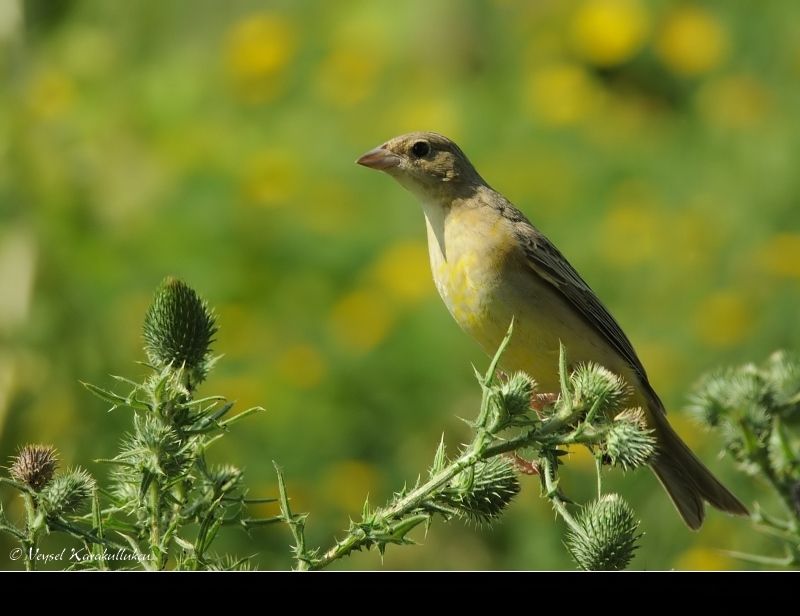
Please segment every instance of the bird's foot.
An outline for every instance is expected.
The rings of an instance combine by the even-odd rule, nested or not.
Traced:
[[[539,475],[539,467],[537,462],[532,460],[528,460],[520,456],[515,452],[509,452],[506,456],[512,463],[517,471],[526,475]]]
[[[557,401],[559,394],[555,393],[536,393],[531,396],[530,406],[536,412],[540,419],[544,417],[542,414],[545,407],[551,405]]]

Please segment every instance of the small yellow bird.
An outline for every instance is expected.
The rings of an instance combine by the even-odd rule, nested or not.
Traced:
[[[451,140],[436,133],[419,132],[398,136],[361,156],[356,163],[389,174],[420,200],[426,219],[430,260],[435,285],[452,316],[490,355],[494,354],[514,317],[515,331],[501,363],[506,371],[523,371],[532,374],[544,391],[557,391],[559,342],[563,342],[573,363],[593,361],[622,376],[634,388],[633,401],[645,410],[647,421],[657,440],[657,452],[651,466],[689,529],[699,529],[704,519],[704,500],[720,510],[739,515],[748,515],[746,507],[718,481],[673,430],[666,419],[664,406],[651,386],[644,369],[625,333],[587,284],[551,242],[527,220],[522,213],[484,181],[459,147]]]

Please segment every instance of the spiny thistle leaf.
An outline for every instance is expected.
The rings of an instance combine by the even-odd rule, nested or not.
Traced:
[[[92,476],[86,471],[80,468],[75,468],[55,477],[39,494],[38,501],[49,516],[58,516],[77,512],[85,505],[95,489],[96,483]]]
[[[606,570],[623,570],[629,564],[637,547],[637,541],[641,535],[638,531],[639,524],[631,508],[618,494],[605,494],[598,500],[583,507],[576,519],[580,532],[574,529],[568,531],[565,545],[580,569],[589,571]]]
[[[531,407],[531,399],[536,387],[536,383],[530,376],[523,372],[517,372],[499,387],[497,394],[497,398],[500,409],[507,415],[512,417],[523,414],[529,411]]]
[[[505,508],[520,491],[520,484],[513,463],[506,457],[495,457],[488,460],[479,462],[474,467],[474,473],[470,479],[468,471],[464,471],[454,477],[450,483],[436,498],[437,504],[456,509],[461,515],[479,523],[489,523],[499,518]]]
[[[619,466],[626,470],[646,464],[655,452],[656,441],[653,435],[653,431],[647,428],[643,411],[639,408],[628,409],[617,415],[607,431],[605,442],[605,452],[611,460],[612,464]]]
[[[185,366],[197,382],[206,376],[208,358],[217,328],[214,314],[203,299],[190,287],[180,280],[169,277],[162,282],[146,315],[144,325],[145,350],[151,363],[158,367],[171,366],[178,367]]]
[[[574,407],[581,406],[588,410],[598,403],[601,413],[606,414],[617,411],[629,394],[629,388],[623,379],[600,365],[591,362],[579,365],[570,376],[570,381],[574,394]]]
[[[12,460],[9,473],[12,478],[27,485],[36,492],[40,491],[51,481],[58,466],[57,452],[54,447],[47,445],[32,444],[23,446]]]

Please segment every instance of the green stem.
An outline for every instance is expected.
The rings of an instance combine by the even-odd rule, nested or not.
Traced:
[[[546,497],[550,500],[557,512],[565,521],[569,525],[572,530],[581,536],[586,537],[583,530],[570,513],[566,505],[559,492],[555,480],[555,470],[550,456],[546,456],[541,459],[542,467],[542,475],[546,490]]]
[[[743,420],[739,420],[738,425],[743,437],[743,441],[748,458],[757,465],[761,473],[773,489],[778,495],[785,508],[790,515],[793,522],[793,530],[797,529],[798,514],[794,506],[788,485],[777,477],[770,463],[766,448],[758,446],[756,437]]]
[[[128,547],[108,539],[94,532],[84,529],[73,524],[62,518],[57,518],[48,520],[48,525],[53,529],[65,532],[73,536],[93,544],[106,547],[113,550],[119,550],[128,551]]]
[[[485,454],[478,454],[470,448],[467,452],[431,478],[385,509],[376,512],[373,524],[377,526],[391,523],[404,516],[421,508],[430,495],[447,483],[457,475],[480,460],[486,458]],[[370,542],[370,538],[362,533],[358,532],[351,532],[345,539],[316,559],[310,565],[313,570],[322,569],[351,552],[365,546]]]
[[[595,463],[595,467],[597,478],[597,496],[599,500],[602,496],[602,455],[596,451],[594,457]]]
[[[161,569],[163,565],[163,553],[161,547],[160,524],[160,488],[157,477],[153,477],[148,488],[148,497],[150,513],[150,551],[155,563],[157,571]]]
[[[282,471],[276,462],[272,461],[277,474],[278,479],[279,495],[282,518],[289,526],[295,542],[294,550],[297,563],[296,571],[308,571],[312,566],[312,559],[306,550],[304,530],[304,520],[305,516],[293,514],[291,510]]]
[[[36,562],[35,557],[35,553],[37,549],[38,535],[41,528],[41,524],[37,518],[37,514],[36,507],[31,494],[26,492],[23,496],[26,514],[26,529],[25,538],[21,541],[23,548],[24,563],[27,571],[34,571]]]

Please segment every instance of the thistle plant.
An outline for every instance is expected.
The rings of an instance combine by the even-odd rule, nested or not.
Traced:
[[[723,436],[723,454],[732,457],[742,472],[766,483],[780,502],[782,511],[777,514],[769,512],[757,504],[750,516],[757,530],[775,538],[782,543],[784,555],[778,557],[737,553],[731,554],[746,561],[776,566],[800,567],[800,358],[782,351],[774,352],[762,365],[747,364],[710,373],[699,381],[690,400],[689,409],[699,421]]]
[[[495,522],[520,490],[518,471],[539,474],[543,493],[568,527],[565,544],[579,568],[589,570],[624,570],[634,555],[640,535],[639,524],[630,507],[618,494],[602,493],[602,468],[609,464],[628,469],[643,466],[654,452],[655,441],[644,424],[641,409],[625,409],[628,388],[621,378],[594,364],[581,365],[570,372],[564,347],[560,355],[560,392],[556,395],[538,395],[535,381],[521,372],[504,379],[496,367],[512,335],[513,323],[485,374],[475,373],[483,394],[476,420],[469,422],[474,438],[452,456],[448,455],[442,438],[430,469],[410,487],[404,487],[385,505],[375,509],[365,502],[360,520],[351,522],[343,537],[326,550],[308,548],[304,537],[305,515],[292,513],[280,473],[282,518],[290,525],[294,540],[293,550],[297,570],[321,569],[358,550],[376,548],[382,553],[391,545],[411,544],[410,532],[420,525],[429,526],[436,516],[444,519],[461,518],[484,524]],[[575,506],[559,487],[558,465],[568,446],[585,445],[596,458],[598,499],[584,506]]]
[[[215,555],[211,549],[222,526],[236,526],[245,529],[276,522],[281,518],[252,518],[247,515],[247,505],[275,499],[248,499],[242,471],[232,465],[212,466],[206,456],[208,449],[238,421],[263,409],[257,406],[226,419],[234,405],[221,396],[198,397],[194,394],[216,362],[210,351],[217,328],[214,314],[194,290],[179,280],[168,278],[161,284],[145,317],[144,334],[148,374],[139,382],[122,377],[112,377],[128,389],[122,394],[84,382],[84,387],[111,405],[111,410],[128,409],[132,414],[132,430],[123,437],[118,455],[101,461],[111,467],[108,485],[101,488],[87,471],[77,468],[56,474],[57,452],[48,445],[25,445],[11,461],[8,477],[0,478],[1,483],[17,490],[24,500],[26,516],[22,524],[12,524],[0,508],[0,529],[17,538],[27,570],[35,568],[39,556],[38,543],[44,533],[64,532],[79,540],[81,548],[72,550],[68,565],[73,568],[141,568],[158,571],[171,566],[177,569],[239,569],[247,566],[246,559]]]

